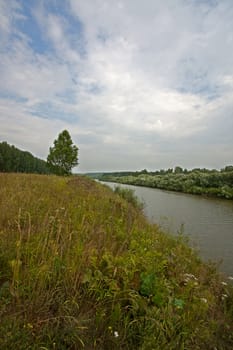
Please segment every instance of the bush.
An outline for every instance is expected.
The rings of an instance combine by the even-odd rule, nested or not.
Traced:
[[[119,195],[130,203],[136,208],[142,210],[144,206],[144,205],[138,198],[135,194],[135,191],[131,190],[133,189],[124,188],[117,186],[116,188],[115,186],[114,192]]]

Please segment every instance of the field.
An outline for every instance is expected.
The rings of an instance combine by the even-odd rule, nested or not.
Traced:
[[[213,350],[233,349],[233,292],[228,279],[217,272],[214,264],[204,264],[195,252],[188,245],[185,238],[181,235],[175,239],[162,231],[156,226],[148,223],[142,213],[140,205],[131,193],[119,190],[115,193],[107,187],[82,176],[62,177],[44,175],[10,174],[0,174],[0,349],[45,349],[130,350],[190,350],[194,349]]]

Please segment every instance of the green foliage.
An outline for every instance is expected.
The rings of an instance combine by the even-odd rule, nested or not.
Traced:
[[[53,349],[57,350],[80,349],[146,350],[151,349],[191,349],[210,350],[215,348],[230,350],[233,346],[232,330],[233,290],[216,271],[215,266],[204,264],[192,249],[186,245],[182,236],[176,239],[160,231],[156,225],[150,225],[138,209],[105,186],[80,176],[69,177],[46,176],[17,174],[0,174],[0,312],[1,318],[0,349]]]
[[[140,291],[142,295],[149,297],[154,294],[154,290],[156,286],[156,277],[154,273],[142,273],[141,276],[141,284]]]
[[[152,173],[139,172],[132,173],[124,177],[123,173],[119,176],[114,176],[114,173],[109,175],[105,173],[99,180],[117,182],[127,184],[156,188],[187,193],[200,195],[213,196],[229,199],[233,199],[233,175],[232,166],[227,166],[221,171],[202,169],[194,169],[191,171],[185,171],[180,167],[175,167],[174,172],[170,169]]]
[[[34,157],[31,153],[24,151],[20,150],[14,146],[10,145],[6,142],[2,142],[0,145],[0,172],[12,172],[29,173],[33,173],[48,174],[49,170],[46,162],[38,158]]]
[[[140,294],[148,298],[151,304],[153,304],[159,307],[163,306],[167,300],[167,290],[165,286],[164,287],[163,282],[161,279],[157,278],[156,274],[153,272],[145,272],[140,275],[141,279],[140,290]]]
[[[48,165],[52,172],[58,175],[70,175],[71,171],[74,166],[78,165],[78,147],[73,144],[72,140],[68,131],[64,130],[58,135],[58,139],[54,140],[54,146],[49,148],[49,154],[47,160]]]
[[[176,166],[174,170],[174,173],[177,174],[184,172],[183,171],[182,167],[178,166]]]
[[[137,197],[132,189],[124,188],[119,187],[121,186],[116,186],[114,190],[115,193],[119,195],[130,203],[136,208],[141,209],[143,209],[143,203],[139,201],[138,197]]]

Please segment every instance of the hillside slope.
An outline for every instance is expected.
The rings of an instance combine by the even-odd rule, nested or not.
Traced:
[[[150,225],[139,210],[106,187],[89,179],[77,176],[69,178],[41,175],[11,174],[0,174],[0,349],[89,349],[107,350],[112,349],[139,349],[143,350],[180,349],[233,349],[232,327],[233,305],[232,290],[215,270],[215,266],[203,264],[197,255],[185,243],[182,237],[175,239],[160,231],[156,225]]]

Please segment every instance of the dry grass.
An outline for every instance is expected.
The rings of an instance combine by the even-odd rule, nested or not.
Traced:
[[[0,174],[0,315],[1,319],[0,349],[83,349],[178,349],[233,349],[232,330],[232,289],[225,285],[213,266],[204,265],[192,250],[186,246],[181,238],[177,240],[163,233],[154,225],[149,225],[139,210],[106,187],[83,177],[64,178],[52,176],[13,174]]]

